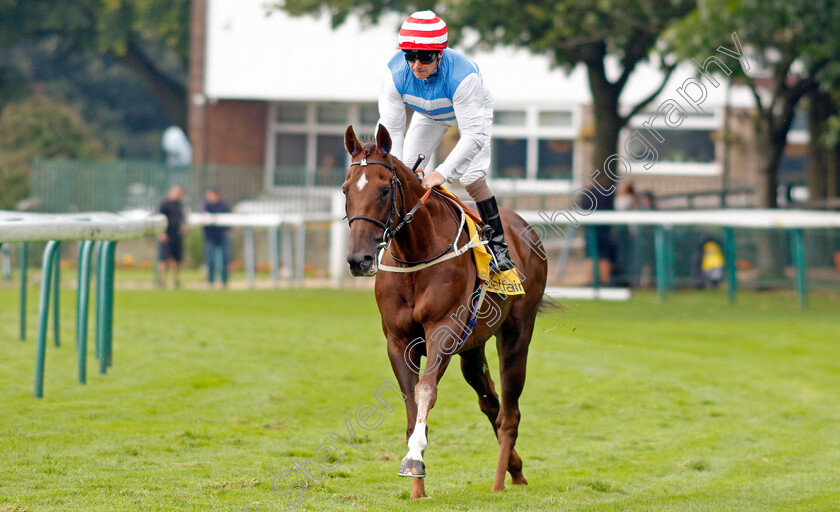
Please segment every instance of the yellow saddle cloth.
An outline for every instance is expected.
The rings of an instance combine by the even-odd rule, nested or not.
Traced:
[[[476,264],[477,277],[482,280],[487,282],[488,286],[487,291],[503,295],[523,295],[525,292],[517,273],[515,269],[508,270],[501,273],[490,273],[489,264],[492,260],[492,256],[486,248],[486,243],[472,248],[473,257]],[[465,215],[470,240],[478,240],[479,238],[477,227],[475,223],[469,215]],[[440,188],[447,194],[454,197],[452,193],[441,186]]]

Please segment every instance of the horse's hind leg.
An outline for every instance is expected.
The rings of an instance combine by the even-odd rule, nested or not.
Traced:
[[[477,392],[480,409],[488,418],[494,430],[494,434],[498,436],[498,429],[497,420],[500,408],[499,400],[488,367],[483,345],[461,353],[461,370],[466,382]]]
[[[488,367],[483,346],[461,353],[461,369],[466,380],[478,395],[480,409],[488,418],[498,440],[498,431],[500,423],[500,403]],[[511,448],[507,468],[513,479],[514,484],[527,484],[526,479],[522,475],[522,461],[515,448]]]
[[[501,423],[500,404],[488,367],[484,351],[484,346],[482,346],[460,354],[462,372],[466,380],[476,392],[478,396],[480,409],[488,418],[498,439],[499,435],[498,431]],[[514,484],[528,484],[522,474],[522,459],[512,446],[506,469],[511,475]]]
[[[518,435],[520,416],[518,401],[524,386],[528,348],[533,330],[535,315],[530,315],[530,321],[519,323],[509,317],[502,329],[497,335],[497,348],[499,355],[502,398],[500,411],[497,420],[498,429],[497,436],[499,441],[500,451],[492,490],[501,491],[504,487],[505,472],[509,470],[514,485],[523,485],[527,484],[522,472],[522,461],[514,448]]]

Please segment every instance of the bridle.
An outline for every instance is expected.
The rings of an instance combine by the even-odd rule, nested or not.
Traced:
[[[453,240],[436,256],[420,261],[406,261],[398,258],[391,252],[391,257],[396,261],[409,267],[396,267],[380,264],[378,268],[392,272],[415,272],[458,256],[479,245],[485,245],[486,241],[477,236],[469,241],[461,247],[457,246],[460,234],[465,228],[466,207],[453,196],[445,194],[434,187],[429,189],[409,211],[405,213],[405,198],[401,181],[397,175],[392,161],[374,160],[363,158],[359,161],[351,162],[350,167],[357,165],[363,167],[372,164],[382,165],[391,171],[391,205],[386,222],[364,215],[356,215],[348,219],[348,226],[355,220],[365,220],[376,225],[384,230],[380,242],[377,247],[375,259],[379,261],[384,250],[388,250],[392,239],[404,226],[412,222],[415,213],[427,200],[433,191],[443,201],[458,226]],[[411,170],[413,174],[424,158],[424,155],[419,155]],[[460,213],[460,222],[457,217],[454,209]],[[399,196],[400,206],[396,203]]]
[[[359,161],[351,162],[350,166],[356,166],[365,167],[372,164],[381,165],[387,168],[391,174],[390,192],[391,196],[391,205],[386,222],[364,215],[356,215],[348,219],[348,225],[351,226],[354,220],[363,220],[373,223],[384,230],[381,241],[378,245],[380,250],[388,248],[393,237],[407,224],[411,223],[417,210],[425,203],[425,196],[409,211],[405,213],[405,198],[402,184],[391,161],[381,160],[370,160],[363,158]],[[420,154],[411,171],[415,172],[417,168],[425,157]],[[397,205],[398,196],[400,205]],[[396,226],[393,225],[396,220]]]
[[[391,172],[391,204],[387,220],[385,222],[365,215],[356,215],[348,219],[348,225],[352,227],[352,223],[356,220],[364,220],[373,223],[384,230],[380,246],[387,246],[392,238],[405,222],[404,204],[405,204],[404,194],[401,182],[397,176],[392,162],[383,160],[369,160],[363,157],[361,160],[350,164],[351,167],[356,166],[365,167],[371,164],[377,164],[385,167]],[[397,227],[392,230],[393,224],[397,216],[398,210],[397,201],[399,195],[400,202],[400,213],[399,218],[403,219]]]

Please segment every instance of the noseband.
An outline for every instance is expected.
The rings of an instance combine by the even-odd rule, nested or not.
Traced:
[[[405,199],[401,181],[397,176],[392,162],[379,160],[368,160],[365,158],[357,162],[351,162],[350,167],[357,165],[361,167],[365,167],[369,164],[377,164],[386,167],[391,173],[391,206],[388,218],[385,222],[363,215],[357,215],[348,219],[348,225],[351,225],[353,221],[359,219],[371,222],[384,229],[381,241],[378,248],[382,249],[388,247],[393,236],[407,224],[412,222],[415,213],[425,202],[425,196],[409,211],[405,213]],[[426,156],[421,153],[410,170],[414,173]],[[392,229],[393,224],[397,215],[397,195],[394,190],[399,192],[400,206],[400,212],[397,225]]]
[[[425,204],[426,199],[434,189],[430,189],[409,211],[405,213],[405,199],[401,181],[399,179],[391,162],[379,160],[368,160],[364,158],[357,162],[352,162],[350,166],[358,165],[364,167],[370,164],[377,164],[388,168],[391,173],[391,206],[387,220],[383,222],[370,216],[358,215],[348,218],[348,226],[355,220],[366,220],[384,229],[377,253],[388,249],[392,238],[407,224],[411,223],[417,210]],[[458,239],[457,233],[455,239],[439,254],[435,257],[420,261],[406,261],[391,255],[397,262],[409,265],[424,265],[441,261],[442,257],[454,247]],[[415,172],[425,156],[420,154],[410,171]],[[400,200],[399,217],[397,217],[397,192]],[[455,256],[463,253],[456,250]],[[463,229],[463,218],[459,230]],[[396,220],[397,226],[391,228]]]

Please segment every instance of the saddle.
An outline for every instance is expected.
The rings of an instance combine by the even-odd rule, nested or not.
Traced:
[[[500,273],[490,271],[490,264],[492,256],[487,248],[487,244],[481,244],[471,248],[476,267],[477,277],[488,284],[487,291],[503,295],[523,295],[525,292],[516,269],[508,270]],[[488,240],[490,231],[485,225],[480,230],[475,219],[480,221],[480,217],[465,206],[462,202],[443,186],[437,188],[448,197],[454,200],[466,213],[466,223],[471,240]]]

